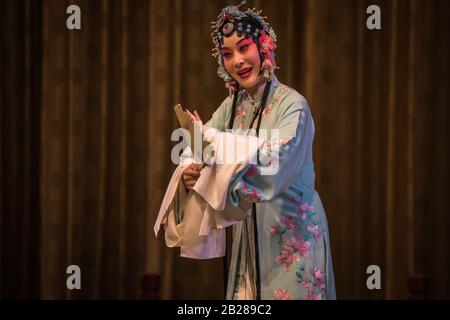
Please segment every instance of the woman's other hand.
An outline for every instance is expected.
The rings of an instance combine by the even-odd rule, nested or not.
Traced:
[[[191,190],[194,186],[200,176],[200,172],[203,167],[203,164],[191,164],[184,170],[183,175],[183,180],[187,189]]]

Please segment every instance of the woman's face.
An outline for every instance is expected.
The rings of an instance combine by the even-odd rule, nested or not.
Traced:
[[[225,67],[228,72],[240,85],[242,87],[246,89],[253,89],[263,80],[263,76],[260,71],[261,67],[260,59],[257,47],[251,38],[246,39],[243,34],[240,38],[235,32],[231,37],[225,37],[221,50]]]

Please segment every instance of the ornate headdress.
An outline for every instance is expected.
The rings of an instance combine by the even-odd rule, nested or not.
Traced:
[[[211,23],[213,31],[211,35],[214,47],[212,51],[219,64],[217,73],[226,83],[227,87],[234,91],[238,90],[237,82],[232,78],[226,70],[223,62],[223,58],[221,52],[221,47],[225,37],[230,37],[235,31],[239,37],[243,35],[247,38],[252,38],[259,50],[262,68],[266,79],[271,80],[274,72],[274,51],[276,48],[276,34],[266,21],[267,17],[261,17],[261,10],[251,9],[247,9],[244,13],[238,8],[247,2],[244,0],[238,5],[227,6],[223,9],[218,16],[216,21]]]

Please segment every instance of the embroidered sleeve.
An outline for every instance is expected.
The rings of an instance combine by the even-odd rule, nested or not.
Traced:
[[[314,131],[313,123],[307,103],[304,99],[289,104],[280,115],[273,128],[279,131],[274,139],[273,134],[260,151],[259,164],[250,164],[236,177],[230,186],[229,193],[231,197],[231,202],[237,206],[241,198],[251,202],[260,202],[267,201],[271,199],[291,185],[297,177],[301,168],[312,148],[312,142]]]

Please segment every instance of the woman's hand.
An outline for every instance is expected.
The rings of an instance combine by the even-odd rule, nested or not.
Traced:
[[[191,190],[194,186],[200,176],[200,172],[203,167],[203,164],[191,164],[184,170],[183,175],[183,180],[187,189]]]
[[[186,108],[186,113],[190,116],[193,121],[200,121],[203,125],[203,123],[199,115],[196,110],[192,113],[187,109]]]

